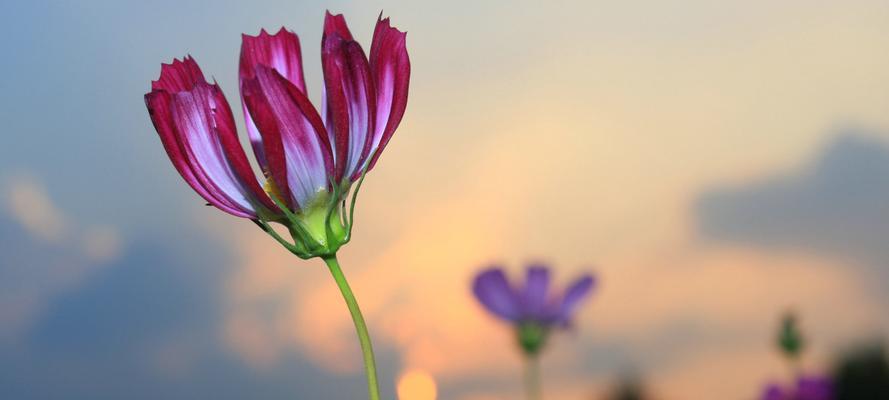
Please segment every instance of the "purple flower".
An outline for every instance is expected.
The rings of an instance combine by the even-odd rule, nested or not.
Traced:
[[[195,60],[189,57],[162,65],[160,78],[153,82],[145,100],[149,113],[167,154],[180,175],[207,203],[233,215],[254,220],[270,233],[266,222],[277,222],[287,226],[298,243],[287,247],[302,257],[331,254],[348,240],[352,220],[343,215],[347,210],[344,202],[353,184],[372,168],[399,125],[406,108],[411,65],[405,45],[406,34],[390,26],[389,19],[378,18],[368,56],[352,36],[343,16],[326,14],[321,49],[323,79],[321,104],[318,109],[310,102],[304,77],[300,42],[297,35],[283,28],[273,35],[262,30],[258,36],[243,35],[239,67],[240,91],[247,132],[261,174],[254,171],[240,143],[232,110],[218,85],[207,81]]]
[[[473,292],[480,303],[492,314],[514,325],[517,329],[519,343],[528,354],[535,354],[543,345],[550,331],[555,328],[563,328],[569,326],[573,315],[579,304],[593,289],[596,280],[589,274],[576,279],[563,293],[550,288],[550,268],[542,265],[531,265],[527,269],[524,285],[511,285],[501,267],[492,267],[483,271],[476,276],[473,285]]]
[[[798,379],[795,386],[789,388],[773,383],[766,386],[761,397],[762,400],[834,400],[834,390],[832,381],[828,377],[809,375],[811,376],[803,376]]]

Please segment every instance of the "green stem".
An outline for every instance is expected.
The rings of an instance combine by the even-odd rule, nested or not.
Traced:
[[[359,339],[362,350],[368,385],[369,400],[380,400],[380,394],[374,355],[370,338],[366,324],[354,295],[342,271],[335,254],[322,257],[329,269],[341,292],[351,314]]]
[[[527,355],[525,361],[525,382],[526,400],[542,400],[542,391],[540,373],[540,363],[538,355],[534,354],[535,355]]]

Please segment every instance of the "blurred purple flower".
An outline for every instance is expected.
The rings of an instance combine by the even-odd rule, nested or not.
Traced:
[[[762,400],[834,400],[834,390],[832,381],[828,377],[810,375],[801,377],[796,382],[794,387],[789,388],[773,383],[766,386],[761,397]]]
[[[581,301],[588,296],[595,284],[593,275],[585,275],[576,280],[562,292],[550,288],[550,268],[542,265],[531,265],[527,269],[524,285],[511,285],[501,267],[492,267],[479,273],[473,282],[473,292],[480,303],[490,312],[496,316],[513,324],[518,329],[519,343],[528,354],[534,354],[542,347],[549,332],[554,328],[563,328],[569,326],[573,315]]]

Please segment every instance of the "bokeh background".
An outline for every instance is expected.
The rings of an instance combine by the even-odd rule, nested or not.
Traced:
[[[206,207],[173,170],[150,123],[142,98],[163,62],[190,53],[220,84],[237,111],[237,65],[241,34],[285,26],[301,35],[310,98],[319,100],[321,81],[319,48],[324,9],[343,13],[366,50],[380,9],[406,32],[413,69],[409,107],[402,125],[364,187],[358,206],[355,239],[340,256],[368,319],[380,359],[385,397],[423,400],[424,385],[436,384],[439,399],[488,400],[519,398],[521,369],[510,331],[482,312],[471,296],[468,284],[477,268],[500,262],[519,274],[524,262],[552,262],[562,283],[591,268],[602,284],[580,313],[574,330],[557,336],[544,359],[546,389],[551,399],[594,399],[626,373],[641,378],[649,391],[662,399],[752,399],[766,380],[787,379],[788,371],[772,345],[779,314],[796,309],[810,342],[804,366],[816,372],[849,343],[883,337],[889,324],[889,4],[883,0],[539,2],[417,2],[181,1],[35,1],[6,3],[0,21],[0,397],[11,399],[353,399],[365,396],[359,351],[347,311],[321,261],[298,261],[250,223]]]

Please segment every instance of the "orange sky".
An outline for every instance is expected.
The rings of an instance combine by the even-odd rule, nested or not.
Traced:
[[[888,326],[880,303],[860,287],[863,280],[842,263],[805,252],[779,252],[700,242],[694,231],[692,206],[700,194],[714,185],[741,184],[794,170],[809,162],[836,127],[848,123],[889,131],[889,55],[886,48],[888,6],[875,3],[743,2],[718,7],[707,2],[685,1],[668,6],[591,3],[587,5],[489,7],[388,5],[396,22],[407,29],[414,71],[408,115],[361,194],[355,240],[340,254],[378,343],[398,348],[405,368],[430,372],[442,387],[485,378],[517,384],[518,360],[508,332],[479,310],[467,287],[474,271],[490,262],[505,262],[516,274],[526,260],[550,260],[558,269],[558,279],[566,281],[588,267],[600,274],[602,286],[580,313],[576,332],[561,335],[545,359],[548,386],[555,400],[599,392],[628,365],[601,366],[582,356],[615,342],[630,349],[655,393],[669,399],[711,398],[727,392],[752,397],[764,380],[783,377],[783,367],[769,343],[779,313],[791,306],[800,311],[812,335],[811,367],[817,370],[838,343]],[[343,372],[359,366],[350,321],[320,262],[296,262],[259,232],[230,238],[240,243],[244,268],[231,283],[230,324],[225,334],[234,349],[259,365],[272,365],[280,348],[299,347],[325,368]],[[702,337],[678,341],[683,353],[660,361],[665,331],[684,322]],[[250,307],[271,299],[287,305],[271,320],[258,321]],[[513,399],[516,392],[467,393],[465,399]],[[367,38],[368,21],[356,21],[352,29]]]
[[[778,316],[790,306],[799,312],[811,344],[804,365],[818,371],[843,344],[889,329],[885,300],[868,285],[885,276],[868,269],[866,260],[837,256],[815,246],[792,248],[713,239],[698,229],[701,216],[695,208],[704,195],[720,188],[748,188],[780,178],[815,175],[826,147],[843,129],[862,128],[877,140],[889,140],[889,4],[881,0],[791,1],[556,2],[418,2],[395,0],[368,4],[283,2],[273,11],[221,21],[210,30],[188,24],[190,36],[163,43],[163,57],[191,52],[236,105],[238,33],[285,25],[302,37],[310,98],[319,100],[321,86],[318,47],[324,8],[345,14],[356,37],[366,46],[380,8],[407,34],[413,74],[406,118],[362,188],[353,241],[339,253],[379,349],[398,358],[401,400],[425,400],[435,391],[446,400],[513,400],[519,397],[521,367],[509,330],[481,310],[468,289],[474,273],[492,263],[503,263],[517,276],[527,261],[547,261],[555,267],[561,284],[590,269],[599,275],[600,286],[578,313],[575,330],[557,335],[543,359],[547,399],[580,399],[604,392],[621,373],[637,369],[657,399],[752,398],[765,380],[786,378],[786,368],[771,347]],[[180,204],[191,224],[229,245],[237,265],[225,280],[223,323],[216,333],[230,352],[260,371],[274,370],[294,351],[304,354],[315,367],[336,374],[358,374],[360,355],[349,316],[322,262],[298,260],[247,222],[204,207],[170,168],[155,174],[152,162],[166,162],[136,93],[134,102],[144,135],[129,135],[120,149],[157,156],[131,161],[160,180],[147,183],[164,187],[151,201]],[[99,264],[123,254],[128,240],[110,224],[71,212],[62,193],[69,176],[52,175],[60,184],[47,188],[26,163],[20,176],[3,172],[3,212],[35,238],[61,247],[71,241],[76,260],[62,273],[50,269],[0,310],[0,318],[9,329],[0,331],[0,345],[27,331],[29,321],[48,299],[75,286]],[[171,375],[187,368],[190,343],[182,342],[157,351],[155,362]],[[148,212],[132,219],[150,226]],[[32,103],[16,98],[12,105],[23,108]],[[108,147],[121,144],[105,137]]]

